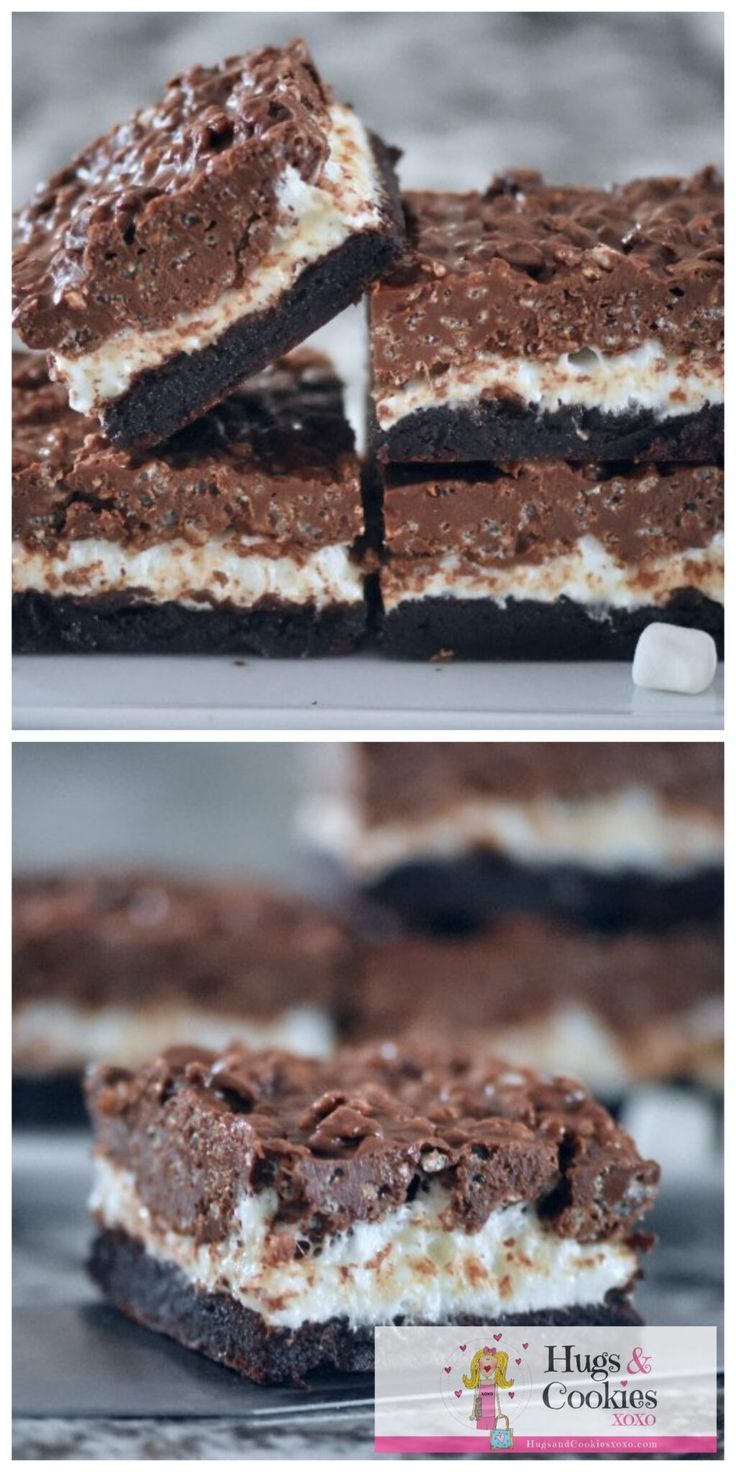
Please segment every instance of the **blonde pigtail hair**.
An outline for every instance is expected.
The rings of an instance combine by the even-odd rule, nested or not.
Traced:
[[[513,1378],[506,1378],[506,1374],[508,1367],[508,1353],[504,1351],[497,1351],[497,1358],[499,1363],[496,1375],[496,1386],[502,1389],[507,1389],[513,1386],[514,1383]]]
[[[463,1382],[466,1388],[471,1389],[477,1389],[480,1379],[480,1361],[484,1351],[480,1349],[472,1356],[470,1367],[470,1372],[468,1376],[463,1375]]]

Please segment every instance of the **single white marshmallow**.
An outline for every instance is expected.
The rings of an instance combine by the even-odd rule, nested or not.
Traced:
[[[709,687],[715,675],[717,664],[716,645],[711,635],[701,630],[681,627],[653,621],[640,635],[635,652],[632,671],[633,682],[638,687],[678,693],[693,694],[701,693]]]

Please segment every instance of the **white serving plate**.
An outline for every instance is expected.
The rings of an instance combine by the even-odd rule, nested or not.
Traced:
[[[14,730],[344,730],[514,730],[518,729],[719,730],[723,729],[723,665],[711,689],[700,696],[680,696],[634,688],[629,663],[408,663],[388,661],[369,653],[340,659],[301,661],[222,657],[62,656],[22,656],[14,661]]]

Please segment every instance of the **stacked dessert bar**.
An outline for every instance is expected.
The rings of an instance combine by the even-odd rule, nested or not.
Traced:
[[[684,918],[719,921],[723,910],[723,749],[717,743],[655,742],[428,742],[418,749],[410,742],[347,743],[310,753],[308,785],[299,821],[308,840],[331,856],[366,893],[419,929],[448,933],[468,932],[509,912],[541,913],[605,930],[666,927]]]
[[[163,98],[96,141],[38,189],[19,217],[14,265],[14,325],[25,347],[41,355],[16,364],[14,519],[15,640],[18,650],[245,651],[270,654],[335,653],[354,647],[364,628],[363,574],[356,554],[363,527],[358,467],[337,381],[327,360],[289,351],[363,293],[401,252],[404,229],[388,151],[323,84],[302,42],[186,71],[171,82]]]
[[[58,1086],[89,1060],[87,1098],[95,1133],[91,1273],[106,1295],[128,1316],[261,1382],[301,1381],[310,1370],[371,1370],[374,1326],[386,1322],[640,1323],[632,1295],[650,1239],[638,1227],[653,1204],[660,1172],[585,1088],[568,1077],[504,1063],[483,1036],[436,1045],[412,1036],[399,1012],[393,1012],[394,1040],[335,1047],[338,1038],[377,1023],[380,989],[364,939],[313,904],[240,883],[194,881],[142,873],[28,878],[15,887],[14,1061],[22,1088],[45,1080],[59,1107]]]
[[[452,1034],[512,1063],[549,1073],[562,1072],[583,1079],[599,1096],[618,1103],[635,1085],[685,1082],[718,1092],[723,1086],[723,947],[718,928],[684,919],[663,932],[601,933],[560,921],[527,915],[506,918],[468,935],[404,933],[365,946],[360,992],[355,1001],[348,1031],[352,1041],[398,1036],[421,1037]]]
[[[250,653],[270,655],[337,654],[354,648],[365,628],[365,601],[358,547],[363,527],[359,468],[351,431],[342,411],[341,387],[326,357],[301,348],[255,376],[163,445],[131,453],[107,441],[91,419],[68,408],[62,385],[51,383],[41,360],[18,355],[14,361],[13,551],[15,647],[20,651]]]
[[[168,873],[105,872],[26,876],[15,882],[13,922],[13,1098],[15,1119],[23,1123],[79,1118],[84,1067],[95,1060],[134,1068],[174,1041],[218,1048],[237,1038],[254,1047],[274,1045],[312,1056],[328,1055],[338,1043],[433,1035],[437,1029],[522,1065],[580,1076],[607,1098],[618,1098],[633,1083],[684,1079],[718,1089],[723,1074],[723,953],[718,927],[686,914],[667,928],[605,933],[562,918],[529,913],[485,920],[468,933],[435,929],[359,924],[305,899],[268,891],[244,879],[183,878]]]
[[[98,1061],[135,1067],[174,1041],[222,1048],[236,1037],[253,1046],[278,1045],[300,1054],[323,1055],[335,1046],[342,1006],[354,976],[354,943],[346,926],[327,909],[302,897],[276,892],[244,879],[186,878],[156,871],[111,871],[18,876],[13,894],[13,1090],[15,1115],[20,1120],[67,1118],[81,1113],[80,1079],[86,1065]]]
[[[494,179],[484,194],[409,193],[404,199],[409,249],[398,266],[372,288],[370,306],[372,376],[369,435],[374,456],[368,484],[376,525],[383,525],[382,644],[387,653],[409,657],[630,658],[640,631],[654,619],[706,629],[720,642],[723,624],[723,198],[721,181],[709,168],[694,178],[637,180],[612,190],[548,186],[536,173],[520,172]]]
[[[580,1084],[509,1067],[480,1053],[399,1045],[342,1051],[326,1062],[236,1047],[218,1055],[201,1048],[174,1048],[137,1071],[99,1067],[89,1078],[88,1097],[96,1138],[92,1209],[97,1228],[91,1273],[112,1302],[130,1317],[261,1382],[302,1381],[311,1370],[372,1370],[374,1327],[379,1324],[640,1324],[630,1297],[651,1239],[638,1226],[654,1202],[660,1171]]]
[[[302,42],[294,42],[175,77],[162,99],[97,140],[39,188],[19,217],[14,265],[14,326],[34,358],[16,363],[14,447],[14,642],[19,651],[339,653],[355,648],[366,630],[366,579],[380,558],[380,637],[386,653],[421,657],[629,657],[641,629],[654,618],[705,628],[720,642],[722,627],[723,187],[711,169],[692,179],[639,180],[612,191],[550,187],[528,172],[494,180],[484,194],[408,194],[401,210],[391,154],[323,84]],[[290,351],[370,288],[372,387],[364,514],[352,435],[343,415],[340,386],[327,360]]]
[[[684,1080],[719,1089],[723,1070],[723,769],[721,748],[711,743],[429,743],[420,748],[391,742],[355,744],[312,765],[301,821],[307,840],[330,855],[348,881],[360,885],[367,902],[360,988],[353,991],[345,1027],[354,1042],[393,1036],[455,1036],[524,1065],[578,1075],[609,1099],[618,1099],[636,1082]]]

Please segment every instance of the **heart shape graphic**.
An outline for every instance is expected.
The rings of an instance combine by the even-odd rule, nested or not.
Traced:
[[[493,1368],[492,1364],[488,1363],[485,1363],[481,1366],[485,1374],[490,1374]]]
[[[451,1366],[446,1366],[444,1367],[445,1373],[451,1373]]]
[[[620,1382],[621,1386],[625,1388],[628,1384],[628,1379],[621,1379]]]
[[[521,1359],[520,1357],[515,1359],[515,1363],[517,1366],[521,1364]]]
[[[508,1394],[509,1395],[509,1399],[514,1399],[515,1395],[515,1391],[509,1391]]]
[[[527,1348],[528,1350],[528,1342],[522,1342],[522,1348],[526,1350]]]
[[[454,1393],[455,1398],[459,1398],[462,1394],[462,1390],[455,1390]]]
[[[499,1334],[494,1334],[493,1337],[496,1342],[500,1341],[502,1337],[502,1333],[497,1333]]]
[[[466,1348],[467,1350],[467,1345],[460,1345],[459,1348],[461,1352],[465,1352]]]

